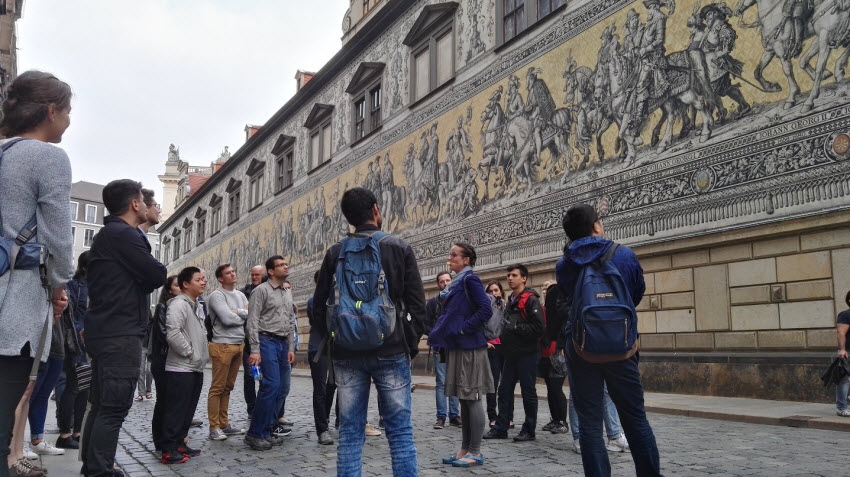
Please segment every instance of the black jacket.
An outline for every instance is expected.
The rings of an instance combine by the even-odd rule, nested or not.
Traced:
[[[104,226],[95,237],[91,248],[87,276],[89,295],[89,306],[85,319],[85,338],[87,342],[99,339],[130,336],[144,337],[148,322],[149,310],[148,294],[165,284],[167,271],[165,267],[151,255],[150,245],[137,229],[119,218],[110,215],[104,218]]]
[[[426,308],[426,312],[424,324],[423,333],[429,335],[443,311],[443,306],[439,299],[438,295],[427,300],[425,307]]]
[[[167,303],[158,303],[155,309],[150,329],[150,341],[151,359],[164,364],[168,351],[167,334],[166,323]]]
[[[502,344],[498,349],[506,358],[515,359],[531,355],[540,351],[540,340],[544,334],[543,310],[541,306],[537,292],[532,289],[527,289],[522,292],[529,294],[524,306],[525,318],[518,305],[522,294],[515,300],[509,299],[507,305],[505,313],[505,321],[500,338]]]
[[[418,343],[423,333],[423,324],[425,317],[425,306],[424,289],[415,256],[409,244],[395,236],[389,236],[380,243],[380,247],[383,269],[386,275],[390,296],[399,316],[395,332],[386,339],[382,347],[377,350],[357,352],[334,346],[333,359],[344,359],[371,356],[387,356],[404,352],[413,357],[418,351]],[[321,266],[313,304],[314,323],[322,337],[327,337],[327,322],[321,318],[327,316],[327,299],[333,291],[333,280],[341,246],[341,241],[328,248]],[[371,232],[378,230],[376,226],[366,225],[356,228],[355,233]],[[409,312],[412,322],[403,319]]]
[[[560,289],[556,286],[551,286],[546,293],[545,306],[545,313],[546,321],[544,338],[544,342],[556,341],[556,349],[564,349],[565,345],[565,328],[568,321],[568,317],[570,305],[566,300],[561,297]]]

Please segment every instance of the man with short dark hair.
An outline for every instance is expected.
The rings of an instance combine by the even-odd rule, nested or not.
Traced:
[[[213,338],[209,345],[209,354],[212,365],[212,381],[208,394],[208,414],[210,425],[209,439],[214,440],[224,440],[230,435],[244,434],[244,430],[231,426],[228,419],[229,399],[241,364],[245,335],[244,328],[248,313],[248,300],[242,292],[234,288],[237,280],[235,269],[227,263],[218,266],[215,271],[215,275],[221,287],[210,294],[208,298],[209,309],[213,332]]]
[[[434,359],[435,381],[436,419],[433,429],[443,429],[448,415],[451,425],[461,426],[461,420],[459,414],[459,399],[455,396],[447,397],[445,393],[446,365],[445,359],[441,359],[440,349],[434,347],[433,351]],[[426,303],[426,335],[430,333],[444,309],[438,295],[429,299]],[[444,290],[452,280],[451,272],[446,271],[438,273],[435,280],[439,291]]]
[[[393,474],[397,476],[418,476],[417,456],[411,418],[410,359],[417,351],[425,314],[424,290],[413,250],[406,242],[392,235],[386,235],[378,244],[390,300],[396,309],[396,316],[385,318],[395,320],[394,332],[384,338],[381,347],[364,351],[350,350],[334,343],[332,357],[336,379],[340,421],[337,472],[339,476],[357,476],[361,474],[362,458],[369,390],[373,379],[376,385],[380,407],[391,452]],[[344,192],[339,206],[346,219],[356,230],[348,237],[370,237],[380,231],[383,220],[375,195],[365,188],[357,187]],[[326,320],[328,299],[334,291],[333,280],[343,243],[339,241],[328,249],[321,266],[313,304],[316,324],[323,339],[329,338]]]
[[[247,411],[249,416],[253,415],[253,411],[256,400],[256,382],[253,377],[249,360],[250,352],[250,344],[248,340],[247,330],[246,329],[243,352],[243,392],[247,407]],[[249,274],[250,282],[240,291],[249,299],[254,289],[262,283],[266,277],[266,271],[264,265],[257,265],[252,267]]]
[[[287,261],[281,255],[275,255],[266,261],[268,280],[255,288],[250,297],[247,329],[251,350],[249,358],[252,365],[260,365],[262,376],[250,427],[244,441],[254,450],[269,450],[274,445],[282,445],[282,437],[287,435],[292,431],[279,425],[277,418],[281,396],[289,392],[291,364],[294,362],[292,318],[293,306],[291,293],[284,288],[284,281],[289,274]]]
[[[570,370],[568,378],[581,428],[580,443],[583,466],[586,475],[610,476],[611,470],[602,434],[603,408],[603,391],[606,386],[618,412],[633,457],[637,476],[660,476],[659,455],[654,435],[645,413],[643,391],[638,367],[637,342],[630,352],[616,360],[595,359],[576,348],[573,338],[578,317],[570,314],[566,328],[566,351]],[[632,307],[640,302],[645,291],[643,272],[637,257],[631,249],[603,238],[604,227],[595,209],[586,203],[569,207],[563,219],[563,227],[570,244],[556,266],[557,285],[562,298],[569,303],[576,299],[577,281],[586,266],[604,261],[611,264],[618,271],[629,297],[610,297],[619,300],[630,300]]]
[[[82,474],[89,476],[108,476],[114,474],[113,466],[120,428],[132,404],[132,398],[141,365],[142,343],[148,320],[148,294],[165,284],[166,268],[152,256],[149,243],[141,237],[137,227],[146,221],[147,209],[144,203],[139,182],[126,179],[109,182],[103,189],[103,201],[110,214],[104,218],[104,226],[95,237],[91,248],[87,278],[89,290],[89,307],[85,319],[85,337],[86,349],[92,359],[91,407],[84,428],[81,448]]]
[[[525,418],[520,433],[512,439],[516,442],[532,441],[536,439],[536,423],[538,408],[538,399],[536,389],[536,372],[540,354],[540,341],[544,332],[543,310],[537,292],[526,287],[528,276],[528,271],[524,264],[515,264],[507,267],[507,282],[512,291],[507,301],[505,313],[505,322],[500,336],[501,344],[497,350],[504,356],[501,380],[498,391],[498,415],[495,426],[483,437],[487,439],[506,439],[509,426],[509,418],[512,414],[515,388],[518,380],[520,384]]]

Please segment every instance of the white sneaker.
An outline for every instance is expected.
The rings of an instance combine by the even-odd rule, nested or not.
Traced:
[[[608,451],[615,452],[625,452],[629,451],[629,445],[624,435],[620,434],[619,436],[613,439],[609,439],[606,447]]]
[[[30,443],[29,442],[25,442],[24,444],[23,453],[25,459],[33,460],[37,460],[39,459],[39,455],[33,452],[30,447]]]
[[[574,439],[573,444],[573,448],[574,452],[580,455],[581,453],[581,449],[580,440],[578,439]]]
[[[46,440],[42,440],[40,443],[32,447],[32,451],[39,455],[65,455],[65,449],[57,448],[51,444]]]
[[[850,409],[843,409],[845,410],[841,410],[837,411],[837,415],[843,417],[850,417]]]
[[[221,429],[215,428],[210,431],[209,435],[209,439],[211,440],[218,441],[226,440],[228,438]]]

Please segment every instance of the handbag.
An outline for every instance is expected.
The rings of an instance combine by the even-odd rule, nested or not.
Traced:
[[[25,225],[14,239],[4,238],[0,232],[0,276],[4,275],[13,269],[20,270],[33,270],[43,264],[44,259],[47,255],[46,247],[42,244],[29,242],[35,235],[38,229],[35,214]],[[23,140],[23,138],[18,138],[9,141],[0,146],[0,160],[2,160],[3,153],[13,145]],[[0,230],[2,230],[2,216],[0,216]]]
[[[73,365],[73,372],[77,390],[79,392],[89,389],[91,385],[92,375],[92,368],[90,363],[77,361]],[[66,329],[65,338],[71,340],[66,342],[66,348],[74,354],[84,354],[82,343],[80,343],[79,336],[74,325],[72,306],[70,306],[66,309],[69,325]],[[75,305],[79,298],[79,288],[76,298],[73,302]]]

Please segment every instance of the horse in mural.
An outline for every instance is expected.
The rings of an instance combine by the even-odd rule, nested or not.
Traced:
[[[828,78],[829,73],[826,69],[826,63],[832,50],[839,46],[847,46],[848,36],[848,14],[850,3],[846,0],[819,0],[811,12],[790,13],[801,17],[802,31],[795,31],[795,18],[790,18],[786,8],[789,0],[740,0],[735,10],[735,15],[741,17],[743,26],[752,28],[760,26],[764,47],[764,53],[754,72],[754,77],[764,91],[771,93],[783,90],[778,84],[767,80],[763,76],[763,71],[774,58],[778,58],[788,83],[788,96],[784,104],[784,109],[789,109],[796,104],[796,95],[801,92],[793,71],[792,59],[800,54],[803,41],[814,36],[817,37],[801,60],[801,66],[814,80],[813,87],[803,105],[803,112],[809,112],[820,93],[822,79]],[[758,21],[751,24],[743,23],[743,13],[755,5],[758,11]],[[837,64],[836,70],[842,69],[848,59],[842,55]],[[808,62],[817,54],[818,60],[816,69],[812,69]],[[843,80],[843,70],[839,78]]]

